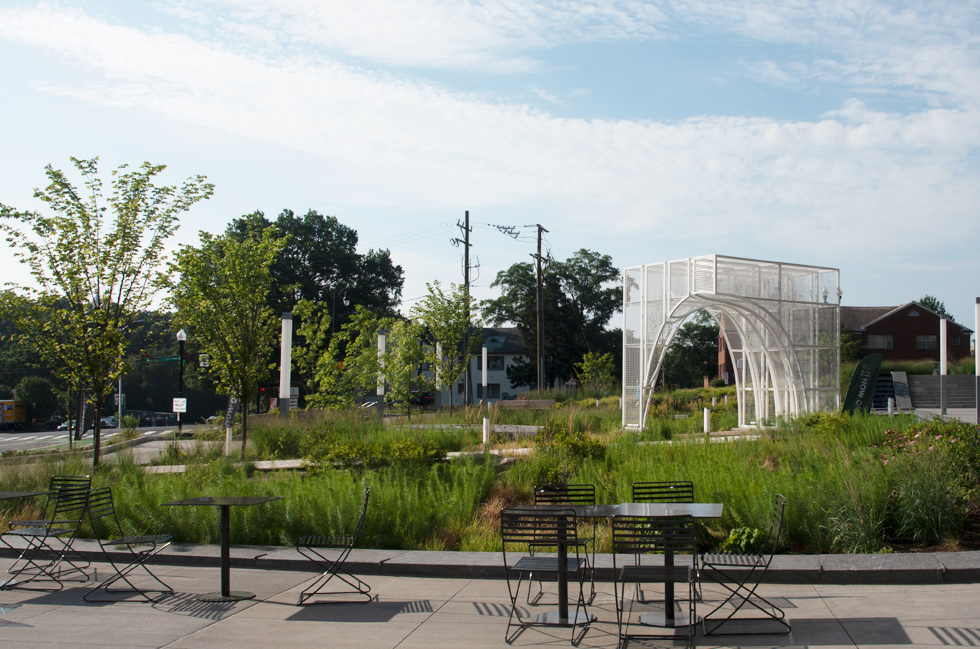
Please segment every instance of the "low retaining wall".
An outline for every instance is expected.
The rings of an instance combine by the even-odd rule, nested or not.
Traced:
[[[494,403],[495,406],[502,409],[551,409],[555,404],[555,400],[532,400],[528,399],[522,400],[516,399],[514,400],[504,400]]]

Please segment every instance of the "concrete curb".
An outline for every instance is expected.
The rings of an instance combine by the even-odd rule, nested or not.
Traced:
[[[841,555],[777,555],[765,579],[767,583],[862,585],[968,583],[980,583],[980,551],[933,553]],[[354,549],[345,565],[354,574],[431,577],[494,579],[503,578],[502,554],[490,552],[414,551]],[[288,571],[313,571],[313,566],[293,548],[276,546],[232,546],[231,561],[233,567]],[[173,544],[154,558],[154,564],[218,567],[220,563],[220,547],[216,545],[190,544]],[[73,545],[80,554],[91,561],[100,561],[104,559],[96,541],[79,539]],[[595,556],[596,578],[603,581],[612,580],[612,556],[607,554]],[[1,548],[0,557],[15,558],[18,554],[9,548]],[[125,558],[124,553],[113,553],[113,558]]]

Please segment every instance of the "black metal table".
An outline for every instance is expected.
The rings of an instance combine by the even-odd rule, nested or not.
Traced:
[[[207,602],[219,602],[236,601],[254,598],[256,594],[244,591],[230,591],[230,507],[235,506],[251,506],[281,499],[281,496],[201,496],[163,504],[167,506],[213,506],[220,507],[220,516],[221,552],[220,562],[221,576],[221,591],[200,596],[199,600]]]
[[[0,491],[0,500],[14,499],[18,498],[39,496],[42,495],[49,495],[49,491]]]
[[[517,509],[573,511],[578,518],[610,518],[617,515],[640,516],[682,516],[689,515],[695,518],[721,518],[723,511],[723,505],[719,503],[622,503],[599,505],[521,505]],[[593,620],[583,618],[570,621],[568,609],[567,545],[559,544],[557,548],[559,572],[557,577],[559,608],[557,612],[545,613],[535,616],[536,623],[563,626],[586,624]],[[675,601],[673,583],[666,583],[665,588],[664,614],[648,613],[640,618],[641,623],[654,626],[677,627],[674,611]],[[673,554],[669,549],[665,554],[665,565],[673,566]]]

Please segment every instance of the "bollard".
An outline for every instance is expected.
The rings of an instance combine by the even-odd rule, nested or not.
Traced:
[[[489,451],[490,436],[490,421],[488,417],[483,417],[483,443],[484,451],[487,452]]]
[[[225,448],[225,452],[226,456],[232,456],[233,427],[226,427]]]
[[[709,434],[711,431],[711,422],[710,415],[711,411],[710,408],[704,407],[704,433]]]
[[[887,407],[888,415],[890,416],[894,415],[894,411],[895,401],[893,397],[888,397],[887,402]]]
[[[724,395],[724,404],[727,405],[728,403],[728,394]]]
[[[714,407],[716,406],[717,398],[716,396],[712,396],[712,401],[711,406]]]

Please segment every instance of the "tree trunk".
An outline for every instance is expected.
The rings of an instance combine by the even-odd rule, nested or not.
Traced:
[[[93,419],[93,468],[97,468],[100,464],[101,420],[101,414],[104,403],[104,395],[97,398],[95,406],[95,413]]]

